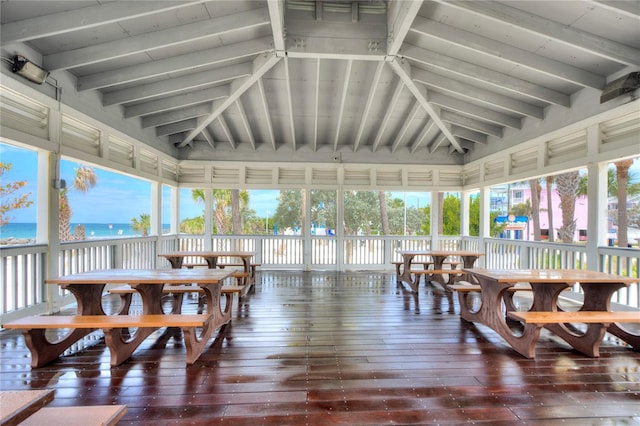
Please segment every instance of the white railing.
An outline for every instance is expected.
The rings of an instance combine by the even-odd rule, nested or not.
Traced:
[[[46,268],[47,245],[29,245],[3,248],[1,252],[0,265],[0,276],[2,280],[2,290],[0,294],[0,313],[16,312],[26,310],[30,314],[46,312],[46,294],[44,285],[44,272]]]
[[[305,238],[297,235],[237,236],[214,236],[208,245],[203,236],[170,235],[157,237],[105,239],[62,243],[57,258],[59,275],[100,269],[121,268],[170,268],[168,262],[158,257],[158,253],[179,250],[203,250],[207,247],[217,250],[251,251],[256,253],[253,261],[262,264],[261,269],[278,269],[297,270],[312,269],[393,271],[391,262],[402,260],[397,250],[429,250],[432,245],[431,237],[367,236],[349,236],[339,240],[333,236],[316,236]],[[4,247],[0,253],[0,274],[4,286],[0,294],[0,320],[5,321],[16,315],[50,311],[69,297],[64,291],[48,295],[43,283],[47,273],[48,246],[43,245]],[[505,269],[530,268],[587,268],[587,256],[586,246],[567,244],[467,237],[440,237],[437,245],[440,250],[470,250],[484,252],[485,256],[478,260],[478,266]],[[596,259],[588,264],[591,269],[640,279],[640,250],[619,248],[599,247]],[[640,307],[638,283],[616,293],[614,302],[636,308]],[[188,262],[202,262],[202,259],[194,258]],[[53,297],[58,300],[46,300]]]

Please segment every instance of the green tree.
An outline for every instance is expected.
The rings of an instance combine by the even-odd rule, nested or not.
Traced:
[[[249,199],[249,195],[247,191],[243,190],[213,189],[213,195],[214,209],[213,213],[214,225],[214,231],[218,234],[226,234],[230,233],[239,234],[243,233],[245,220],[252,212],[248,207]],[[192,199],[198,203],[204,204],[205,198],[205,189],[192,189]]]
[[[26,193],[18,195],[16,193],[20,191],[27,183],[27,181],[14,181],[6,182],[1,179],[5,173],[10,171],[12,168],[12,164],[0,162],[0,181],[2,182],[0,185],[0,227],[11,222],[12,218],[6,215],[8,211],[29,207],[33,202],[29,199],[30,193]]]
[[[70,226],[72,214],[72,210],[69,204],[68,195],[69,190],[72,189],[76,190],[82,193],[86,193],[97,184],[97,176],[94,170],[88,166],[82,165],[75,169],[75,174],[71,186],[64,188],[59,191],[59,235],[60,241],[68,241],[74,239],[71,234],[70,230]]]
[[[442,205],[442,235],[452,236],[456,235],[460,235],[460,200],[455,194],[449,194],[443,198]]]
[[[280,193],[278,205],[272,221],[274,225],[276,225],[283,230],[287,228],[296,229],[302,227],[302,191],[298,190],[282,190]]]
[[[480,197],[471,197],[469,204],[469,234],[472,236],[480,236]],[[490,225],[489,236],[497,238],[507,225],[504,223],[497,223],[495,220],[500,213],[495,211],[490,213]]]
[[[182,233],[199,235],[197,234],[204,234],[204,216],[203,215],[193,218],[188,218],[181,221],[180,226],[180,232]]]
[[[345,191],[344,212],[345,235],[356,235],[360,232],[365,235],[373,235],[372,229],[380,231],[379,202],[379,198],[377,192],[371,191]]]
[[[135,217],[131,219],[131,226],[134,231],[143,235],[141,236],[148,236],[151,225],[150,214],[139,214],[139,218],[135,218]]]

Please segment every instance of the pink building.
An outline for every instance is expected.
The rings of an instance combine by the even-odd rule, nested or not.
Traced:
[[[581,196],[576,199],[575,205],[574,218],[576,221],[576,228],[574,241],[586,241],[587,237],[588,202],[586,196]],[[549,231],[549,218],[547,205],[548,194],[547,189],[543,186],[540,196],[540,227],[544,240]],[[509,187],[509,205],[512,206],[526,202],[531,199],[531,189],[527,186]],[[553,226],[557,231],[562,225],[562,212],[560,206],[560,198],[556,191],[551,190],[553,217]],[[526,239],[533,240],[533,227],[531,222],[524,224],[512,224],[508,225],[507,229],[514,230],[523,230],[522,234],[527,235]],[[559,240],[556,230],[556,237],[555,240]]]

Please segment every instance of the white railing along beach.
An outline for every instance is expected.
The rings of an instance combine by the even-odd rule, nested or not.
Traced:
[[[158,253],[180,250],[250,251],[256,253],[252,261],[260,264],[262,270],[352,270],[393,271],[392,261],[402,260],[397,250],[470,250],[484,252],[485,256],[479,259],[478,266],[505,269],[531,268],[572,269],[591,269],[640,279],[640,249],[599,247],[593,259],[589,259],[586,247],[581,245],[471,237],[439,237],[436,242],[427,236],[347,236],[339,240],[335,236],[259,235],[215,235],[207,242],[204,236],[182,235],[164,235],[160,237],[144,237],[100,239],[62,243],[57,254],[50,253],[50,247],[42,244],[3,247],[0,253],[0,275],[3,285],[0,295],[0,320],[4,322],[35,313],[54,312],[74,299],[64,291],[50,288],[44,285],[44,279],[50,275],[61,275],[100,269],[123,268],[127,269],[150,268],[170,268],[167,261],[158,257]],[[638,283],[617,292],[613,301],[632,308],[640,308]],[[201,259],[193,259],[189,262],[201,262]]]

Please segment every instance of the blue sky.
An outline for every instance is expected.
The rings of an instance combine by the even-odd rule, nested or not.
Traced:
[[[97,186],[85,194],[70,189],[68,196],[73,212],[72,223],[130,223],[133,218],[150,211],[150,182],[111,172],[94,167],[98,177]],[[0,161],[13,164],[13,168],[2,177],[2,181],[28,181],[27,185],[22,192],[31,192],[35,202],[37,172],[36,167],[36,152],[17,148],[10,145],[0,143]],[[268,214],[273,215],[277,207],[279,190],[250,190],[249,207],[255,211],[258,217],[264,217]],[[183,189],[180,208],[181,219],[198,216],[202,213],[203,206],[194,203],[190,196],[190,189]],[[13,218],[12,222],[36,222],[36,203],[30,207],[9,212],[9,216]],[[429,193],[413,193],[407,192],[406,201],[407,206],[426,206],[429,201]],[[79,163],[61,161],[61,178],[66,180],[70,186]],[[631,174],[640,177],[640,159],[636,159]],[[163,223],[169,215],[169,204],[163,205]],[[392,192],[393,197],[404,198],[403,192]]]
[[[93,167],[98,177],[96,186],[85,194],[72,189],[68,193],[69,202],[73,211],[72,223],[129,223],[133,218],[150,211],[150,196],[151,186],[149,182]],[[30,208],[13,210],[8,214],[13,218],[12,222],[35,222],[37,207],[35,201],[37,173],[37,157],[35,152],[0,143],[0,161],[13,164],[13,168],[2,177],[2,181],[28,181],[21,193],[31,192],[34,203]],[[278,191],[269,190],[261,191],[251,190],[250,195],[250,207],[262,218],[267,212],[274,213],[278,203],[277,198]],[[185,196],[181,197],[181,218],[195,217],[202,213],[203,206],[194,203],[191,198],[190,189],[183,189]],[[62,160],[61,165],[61,177],[70,185],[79,164]],[[163,210],[163,221],[170,216],[168,202]]]

